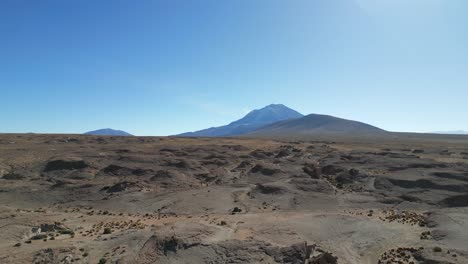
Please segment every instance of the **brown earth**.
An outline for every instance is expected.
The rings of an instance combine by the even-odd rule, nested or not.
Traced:
[[[0,138],[0,263],[331,263],[468,263],[468,160],[464,158],[468,150],[468,141],[463,138],[426,138],[409,135],[402,140],[285,140],[236,138],[112,137],[73,135],[2,134]]]

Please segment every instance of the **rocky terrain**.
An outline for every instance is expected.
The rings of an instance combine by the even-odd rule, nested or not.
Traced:
[[[326,264],[331,263],[468,263],[468,141],[466,137],[430,138],[408,135],[399,139],[359,140],[332,139],[324,140],[282,140],[237,138],[112,137],[88,135],[59,135],[3,134],[0,138],[0,263],[290,263]]]

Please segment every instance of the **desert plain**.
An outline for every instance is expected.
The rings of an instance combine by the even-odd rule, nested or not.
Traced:
[[[148,137],[123,137],[71,135],[1,134],[0,142],[0,263],[310,263],[371,264],[386,263],[468,263],[468,136],[434,136],[410,134],[388,139],[299,138],[295,139]]]

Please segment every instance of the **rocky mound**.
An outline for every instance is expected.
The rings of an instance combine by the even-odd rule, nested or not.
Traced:
[[[25,178],[24,176],[18,173],[14,172],[10,172],[6,174],[4,174],[2,178],[6,180],[20,180]]]
[[[107,175],[116,176],[129,176],[131,175],[140,176],[154,172],[150,169],[146,169],[138,168],[135,169],[113,164],[108,166],[101,170],[101,172]]]
[[[468,194],[463,194],[465,195],[459,195],[453,196],[443,199],[440,203],[441,205],[449,207],[468,207]]]
[[[281,194],[287,191],[286,190],[284,187],[283,187],[272,184],[256,184],[255,189],[254,187],[254,192],[257,192],[263,194]]]
[[[303,172],[310,176],[311,178],[315,179],[319,179],[321,174],[320,170],[318,166],[314,164],[310,164],[309,162],[309,164],[305,164],[303,168]]]
[[[44,172],[47,172],[61,170],[75,170],[82,169],[90,167],[89,166],[85,161],[79,158],[63,158],[59,159],[55,159],[50,161],[45,165]]]
[[[227,240],[212,244],[206,244],[199,241],[192,241],[175,237],[159,237],[154,235],[146,242],[138,254],[137,263],[261,263],[296,264],[300,263],[325,264],[337,264],[337,258],[328,253],[316,249],[315,245],[309,245],[305,242],[299,243],[284,247],[274,246],[262,241],[251,241]]]
[[[125,181],[124,182],[120,182],[113,185],[112,186],[103,188],[107,193],[111,193],[122,192],[130,189],[131,188],[137,187],[137,184],[133,182],[129,182]]]
[[[257,164],[249,171],[252,173],[259,173],[263,175],[270,176],[280,172],[280,170],[278,169],[266,167],[264,165],[258,164]]]

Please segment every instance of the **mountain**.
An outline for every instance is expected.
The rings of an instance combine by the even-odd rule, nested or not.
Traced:
[[[258,136],[296,136],[319,135],[353,136],[387,135],[389,133],[384,130],[364,123],[335,117],[327,115],[311,114],[301,118],[283,121],[268,125],[251,132],[247,135]]]
[[[117,136],[134,136],[124,131],[111,129],[109,128],[105,128],[107,129],[101,129],[84,133],[84,134],[89,135],[100,135]]]
[[[281,104],[272,104],[260,109],[254,110],[250,112],[242,118],[227,125],[218,127],[214,127],[202,130],[180,134],[176,136],[197,137],[213,137],[230,136],[246,134],[266,125],[281,121],[303,117],[300,113]]]
[[[439,134],[445,134],[462,135],[468,135],[468,131],[458,130],[454,131],[440,131],[432,132],[430,133]]]

